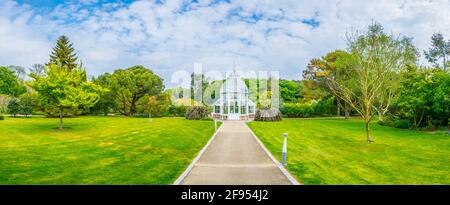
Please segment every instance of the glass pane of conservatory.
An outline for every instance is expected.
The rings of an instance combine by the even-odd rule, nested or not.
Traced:
[[[246,108],[245,106],[241,106],[241,113],[243,114],[247,114],[246,111],[245,107]]]

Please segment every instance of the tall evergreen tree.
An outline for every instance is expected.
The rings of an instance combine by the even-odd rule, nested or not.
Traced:
[[[59,37],[57,41],[56,45],[52,50],[51,54],[50,55],[50,63],[48,64],[59,64],[62,66],[66,67],[70,70],[71,70],[77,67],[77,57],[75,53],[75,48],[74,50],[73,45],[65,35]]]

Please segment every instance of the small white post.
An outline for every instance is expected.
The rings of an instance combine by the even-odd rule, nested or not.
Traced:
[[[282,151],[282,165],[285,166],[287,165],[287,160],[286,162],[287,154],[287,138],[288,134],[286,133],[283,134],[284,138],[284,139]]]
[[[214,119],[214,123],[215,131],[217,131],[217,121],[218,120]]]

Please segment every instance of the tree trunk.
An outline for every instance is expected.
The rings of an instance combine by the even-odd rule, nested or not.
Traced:
[[[341,106],[340,99],[339,98],[336,98],[337,104],[337,108],[336,109],[338,110],[336,110],[338,118],[341,114],[340,113],[340,111]]]
[[[374,142],[373,141],[372,137],[370,133],[370,129],[369,125],[370,121],[366,121],[365,124],[365,128],[367,140],[367,144],[368,143]]]
[[[446,60],[446,56],[444,53],[443,58],[443,70],[446,71],[446,67],[447,65]]]
[[[138,101],[139,97],[137,96],[133,96],[130,106],[130,110],[129,114],[130,116],[134,115],[137,111],[136,106],[136,102]]]
[[[62,109],[60,109],[60,122],[59,129],[63,129],[63,116]]]
[[[422,111],[422,114],[421,114],[419,119],[418,122],[415,120],[415,128],[421,127],[420,126],[420,125],[423,119],[423,115],[424,115]]]
[[[370,129],[369,124],[372,118],[371,108],[370,103],[368,99],[365,99],[364,102],[364,115],[363,115],[365,123],[365,127],[367,139],[368,144],[369,143],[373,142],[370,132]]]
[[[348,119],[349,117],[349,109],[347,103],[345,103],[344,106],[345,115],[345,119]]]

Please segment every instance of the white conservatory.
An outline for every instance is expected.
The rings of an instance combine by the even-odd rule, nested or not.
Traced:
[[[240,78],[235,69],[226,80],[223,84],[220,89],[220,96],[218,100],[213,104],[213,117],[220,120],[247,120],[254,119],[256,108],[255,103],[248,99],[248,89],[244,82]]]

